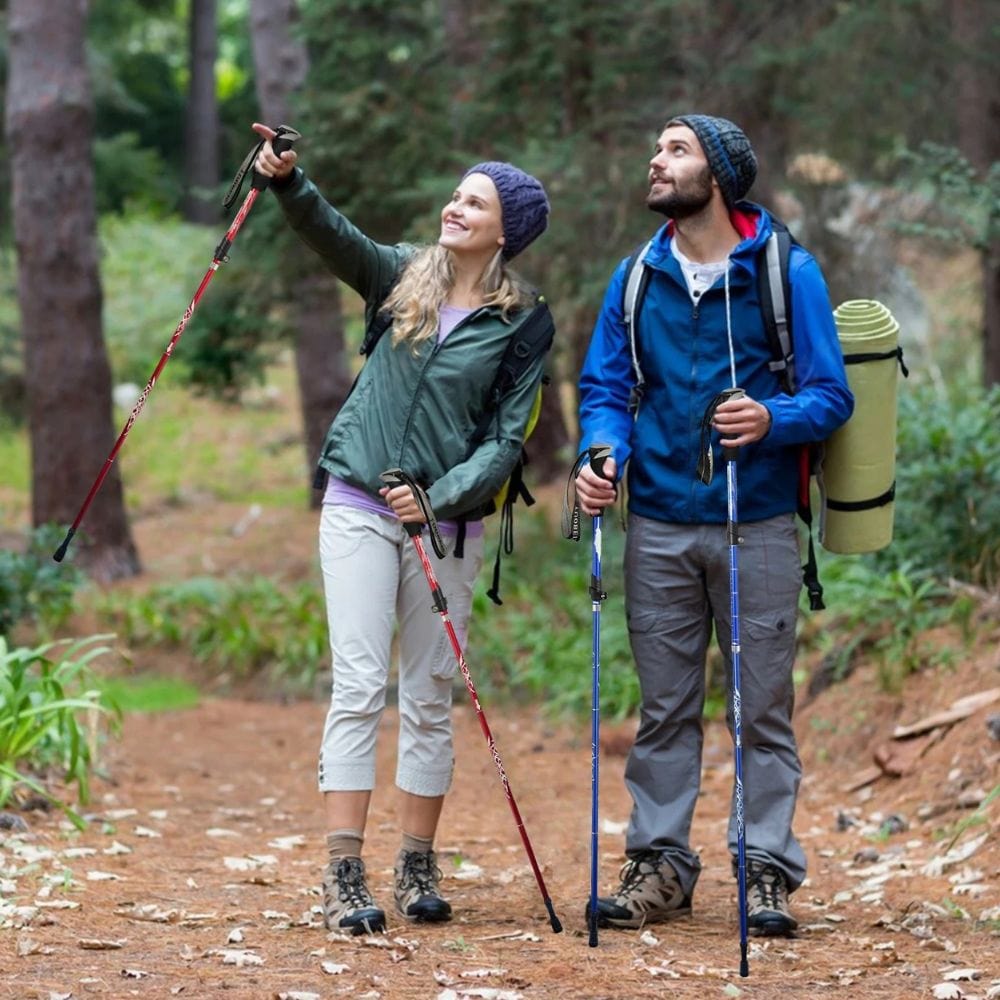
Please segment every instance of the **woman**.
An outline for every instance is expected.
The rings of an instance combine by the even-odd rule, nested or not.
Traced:
[[[297,167],[295,151],[274,155],[271,128],[253,125],[265,141],[254,167],[268,178],[291,226],[324,260],[330,270],[365,298],[369,323],[379,311],[391,316],[391,328],[378,342],[327,435],[319,463],[328,477],[320,524],[320,549],[333,662],[332,694],[320,750],[319,787],[324,794],[329,860],[322,883],[326,928],[361,933],[385,929],[385,916],[367,888],[361,846],[375,777],[376,733],[385,704],[393,626],[399,629],[399,729],[396,778],[402,841],[395,867],[394,905],[406,919],[445,922],[452,910],[441,894],[433,844],[444,797],[452,777],[451,691],[457,664],[437,615],[430,613],[427,580],[402,523],[425,521],[409,486],[385,488],[378,475],[391,467],[401,468],[424,486],[449,551],[443,560],[430,555],[455,627],[464,645],[476,575],[482,563],[482,526],[475,515],[507,479],[520,453],[525,426],[542,376],[542,358],[502,398],[486,438],[470,452],[469,440],[486,408],[488,392],[508,340],[535,303],[535,296],[506,265],[546,229],[549,205],[541,183],[514,166],[492,160],[467,170],[442,213],[438,243],[422,248],[380,245],[367,237],[327,203]],[[452,557],[460,522],[465,531],[464,557]]]

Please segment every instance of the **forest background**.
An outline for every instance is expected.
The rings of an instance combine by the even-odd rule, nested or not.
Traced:
[[[221,198],[254,139],[250,122],[288,123],[301,130],[300,162],[332,202],[378,241],[434,239],[439,209],[466,165],[485,158],[511,159],[543,179],[553,204],[550,231],[518,261],[521,272],[547,294],[559,327],[544,415],[531,441],[530,479],[555,508],[574,455],[575,378],[610,272],[657,224],[644,207],[646,167],[654,139],[668,115],[693,110],[732,118],[752,137],[761,168],[752,196],[782,217],[824,266],[833,302],[876,297],[896,314],[911,376],[900,392],[897,535],[890,549],[866,559],[826,560],[823,569],[837,616],[806,621],[802,640],[822,653],[826,679],[845,676],[862,655],[875,651],[887,689],[932,660],[922,637],[943,621],[971,622],[1000,579],[1000,329],[998,26],[981,0],[695,2],[655,0],[636,5],[532,0],[91,0],[9,0],[3,7],[4,125],[8,151],[0,168],[0,350],[0,633],[24,649],[65,635],[73,613],[131,645],[183,647],[216,675],[262,676],[286,692],[321,689],[327,656],[317,568],[225,575],[211,572],[164,582],[146,565],[133,528],[167,511],[179,512],[188,532],[209,504],[233,504],[236,534],[275,508],[316,505],[310,476],[320,440],[357,371],[361,305],[290,236],[271,198],[260,199],[190,323],[62,564],[50,555],[77,513],[229,224]],[[550,518],[524,518],[520,546],[532,554],[507,568],[508,606],[496,613],[479,594],[474,658],[490,665],[487,682],[577,712],[588,700],[587,560],[569,560]],[[609,616],[603,705],[621,717],[638,702],[621,615]],[[295,426],[277,428],[278,399],[295,399]]]

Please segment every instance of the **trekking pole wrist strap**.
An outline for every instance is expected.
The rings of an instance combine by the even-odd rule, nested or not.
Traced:
[[[581,511],[578,495],[576,491],[575,482],[584,465],[589,463],[595,474],[604,478],[603,470],[605,461],[611,456],[613,448],[609,445],[599,444],[590,447],[578,455],[569,473],[564,498],[562,517],[562,532],[564,537],[570,540],[579,541],[581,537],[580,519]]]
[[[426,492],[415,480],[401,469],[393,468],[380,474],[380,479],[391,488],[404,485],[409,487],[416,502],[425,520],[432,546],[436,555],[443,560],[446,552],[438,524]],[[415,537],[421,534],[423,525],[418,522],[402,522],[408,535]]]
[[[733,387],[722,391],[715,396],[706,408],[702,419],[700,431],[700,446],[696,474],[699,481],[706,485],[710,485],[714,472],[714,458],[711,442],[712,422],[717,408],[723,403],[731,399],[737,399],[745,396],[745,392],[741,388]],[[734,461],[738,450],[734,448],[723,448],[723,456],[726,461]]]
[[[228,210],[238,198],[246,176],[252,169],[257,156],[267,140],[261,139],[248,153],[238,170],[225,196],[223,203],[224,209]],[[279,154],[292,148],[294,141],[301,138],[301,134],[293,128],[284,125],[280,125],[274,130],[276,134],[272,142],[272,147],[275,153]],[[254,169],[252,187],[257,190],[264,190],[271,184],[271,178],[258,174]]]

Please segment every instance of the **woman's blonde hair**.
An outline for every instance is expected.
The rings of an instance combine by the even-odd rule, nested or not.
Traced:
[[[406,264],[401,277],[386,299],[383,307],[393,318],[392,347],[405,342],[415,351],[418,345],[438,332],[440,310],[455,283],[451,251],[435,244],[418,249]],[[508,269],[499,249],[483,274],[481,281],[485,306],[499,306],[503,319],[507,319],[511,311],[527,305],[530,300],[530,291],[518,276]]]

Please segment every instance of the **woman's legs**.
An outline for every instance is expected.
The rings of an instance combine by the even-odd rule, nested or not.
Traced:
[[[401,830],[414,837],[433,842],[444,801],[444,795],[434,796],[421,796],[400,790],[400,800],[399,813]]]
[[[399,701],[400,725],[396,782],[400,792],[399,812],[403,842],[396,863],[395,901],[398,911],[411,920],[437,921],[450,919],[451,907],[440,895],[438,884],[441,876],[432,847],[445,796],[451,782],[454,761],[451,718],[452,688],[459,663],[445,628],[429,607],[430,588],[414,546],[401,559],[397,613],[400,629]],[[482,563],[482,537],[466,540],[464,558],[458,559],[450,554],[454,541],[448,540],[448,553],[442,560],[429,553],[436,577],[447,601],[449,617],[461,645],[465,645],[475,579]]]
[[[376,907],[367,887],[361,855],[368,810],[375,781],[376,730],[384,710],[399,572],[399,548],[394,521],[345,507],[328,506],[323,509],[320,526],[320,548],[332,657],[332,692],[320,750],[319,785],[324,795],[329,861],[323,880],[324,915],[327,927],[360,933],[384,929],[385,913]]]

